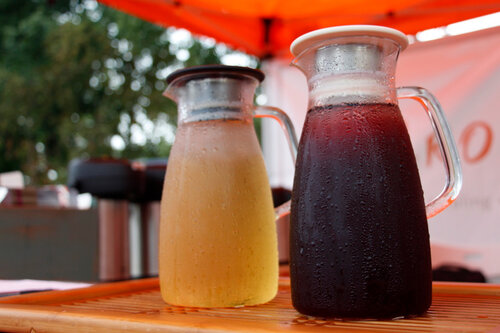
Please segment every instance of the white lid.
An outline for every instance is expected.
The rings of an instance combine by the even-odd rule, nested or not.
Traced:
[[[370,36],[388,38],[393,40],[401,46],[401,50],[404,50],[408,45],[408,39],[405,34],[398,30],[382,26],[368,25],[348,25],[344,26],[331,27],[312,31],[301,36],[294,40],[291,45],[290,48],[291,53],[296,57],[305,50],[317,43],[330,39],[338,37],[361,36]]]

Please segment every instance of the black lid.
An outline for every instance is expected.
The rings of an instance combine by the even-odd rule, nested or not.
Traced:
[[[235,66],[219,65],[202,65],[200,66],[195,66],[182,69],[176,71],[172,73],[166,78],[166,82],[169,84],[178,78],[187,75],[193,75],[196,77],[232,77],[234,78],[240,75],[245,75],[250,76],[256,79],[260,82],[264,81],[265,75],[262,71],[248,67]]]
[[[128,199],[130,194],[134,192],[134,176],[130,164],[127,160],[122,160],[107,158],[94,158],[90,159],[75,159],[70,162],[68,174],[68,186],[76,189],[81,193],[89,193],[99,198],[114,199]]]

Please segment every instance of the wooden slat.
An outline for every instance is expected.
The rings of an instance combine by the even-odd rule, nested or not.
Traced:
[[[480,295],[493,296],[500,296],[500,289],[499,285],[495,284],[471,283],[444,282],[443,282],[433,282],[433,294],[444,294],[449,297],[454,294],[461,296],[471,295],[476,297]]]
[[[300,332],[321,332],[325,331],[350,332],[500,332],[500,285],[449,283],[433,283],[433,304],[426,315],[407,319],[379,321],[343,321],[303,316],[292,308],[290,296],[290,286],[288,278],[281,278],[278,294],[274,300],[264,305],[239,308],[191,308],[171,306],[162,302],[157,279],[149,279],[98,285],[74,290],[31,294],[0,299],[0,331],[11,332],[58,332],[190,332],[275,332],[279,331]]]
[[[136,293],[144,290],[159,289],[158,280],[157,278],[150,278],[148,279],[134,280],[128,281],[109,283],[98,284],[85,288],[65,290],[55,292],[51,291],[45,292],[41,292],[30,294],[0,298],[0,304],[53,304],[96,298],[102,298],[111,295],[116,296],[123,293]]]

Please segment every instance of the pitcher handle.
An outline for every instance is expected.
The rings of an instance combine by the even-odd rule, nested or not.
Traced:
[[[269,106],[256,106],[254,109],[254,117],[259,118],[271,118],[277,121],[280,125],[285,134],[286,139],[289,147],[292,158],[294,165],[296,161],[298,142],[293,124],[291,120],[285,112],[278,108]],[[275,213],[278,219],[290,213],[290,201],[286,202],[275,209]]]
[[[423,88],[419,87],[401,87],[397,89],[397,94],[399,99],[412,99],[417,101],[422,105],[430,119],[443,161],[446,175],[446,181],[442,190],[433,200],[426,204],[426,210],[427,218],[430,218],[438,214],[448,207],[457,198],[462,186],[462,173],[459,155],[451,131],[447,122],[443,111],[438,101],[430,92]]]

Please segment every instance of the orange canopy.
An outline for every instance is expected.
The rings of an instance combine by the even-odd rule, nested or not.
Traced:
[[[463,20],[500,11],[500,0],[317,0],[98,0],[105,4],[159,25],[184,28],[195,34],[208,36],[259,57],[280,56],[290,56],[288,49],[291,42],[301,34],[324,27],[349,24],[374,24],[396,28],[407,34],[412,34],[430,28],[442,26]]]

